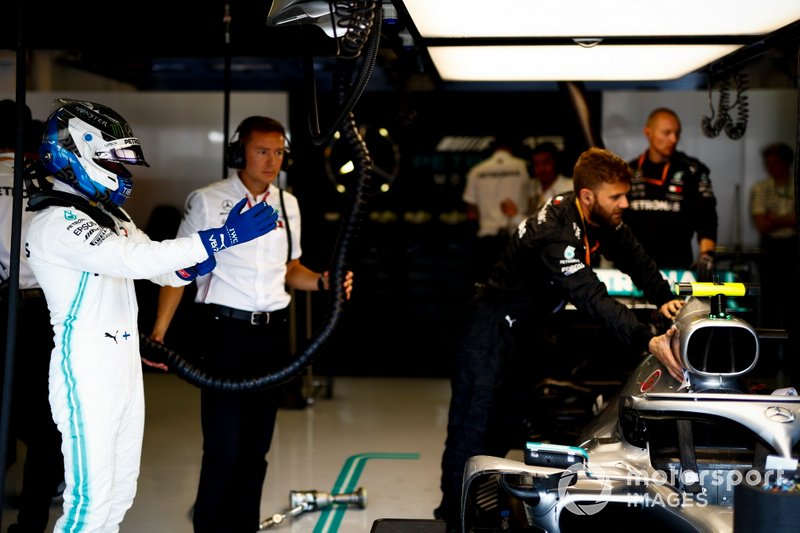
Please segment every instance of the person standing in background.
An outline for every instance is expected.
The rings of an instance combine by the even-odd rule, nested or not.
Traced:
[[[762,291],[761,319],[763,327],[776,328],[786,328],[792,332],[796,330],[797,318],[796,306],[800,292],[800,240],[798,236],[796,223],[795,184],[792,174],[793,150],[785,143],[776,143],[768,146],[762,151],[762,160],[767,177],[754,184],[751,190],[750,209],[753,222],[760,235],[760,246],[764,254],[759,278]]]
[[[549,199],[559,194],[572,191],[573,187],[572,180],[559,172],[560,152],[554,143],[550,142],[539,143],[530,153],[532,185],[532,205],[534,210],[538,209]]]
[[[248,204],[267,202],[279,211],[278,229],[269,237],[239,248],[235,252],[219,258],[215,271],[196,279],[197,290],[192,314],[204,335],[196,349],[201,354],[203,370],[215,376],[236,380],[264,376],[286,367],[291,361],[289,330],[290,295],[286,286],[305,291],[330,290],[329,274],[312,271],[302,264],[300,212],[297,198],[274,184],[288,151],[285,129],[281,123],[269,117],[251,116],[241,121],[228,148],[228,166],[236,170],[235,174],[192,192],[187,197],[178,236],[191,235],[197,228],[218,222],[238,199],[246,197]],[[193,515],[194,533],[250,533],[259,529],[261,496],[268,466],[266,456],[270,448],[278,412],[284,393],[284,386],[274,386],[259,390],[224,391],[207,388],[201,389],[202,464]],[[156,319],[151,338],[162,343],[183,295],[183,287],[161,287]],[[345,282],[346,298],[352,289],[352,273],[348,273]]]
[[[467,219],[477,223],[477,232],[471,262],[475,272],[475,282],[485,282],[491,268],[502,252],[512,231],[531,211],[531,185],[527,162],[513,153],[513,144],[508,138],[498,137],[494,143],[491,156],[478,163],[469,170],[462,198],[466,205]]]
[[[681,122],[676,113],[668,108],[660,107],[651,112],[643,129],[649,145],[642,155],[628,162],[634,171],[629,195],[630,207],[625,214],[625,220],[649,256],[653,258],[660,269],[694,269],[703,280],[709,280],[713,268],[717,237],[718,221],[715,196],[712,187],[708,167],[697,159],[677,150],[681,132]],[[698,258],[694,260],[693,239],[696,235],[698,246]]]
[[[26,255],[22,252],[19,264],[19,285],[13,390],[11,398],[11,430],[9,434],[9,447],[15,445],[15,437],[23,442],[26,448],[17,522],[9,527],[9,533],[44,533],[47,529],[52,498],[58,494],[60,484],[63,480],[63,460],[61,450],[61,438],[52,416],[48,399],[48,371],[53,343],[53,331],[44,294],[28,263]],[[0,100],[0,241],[0,279],[3,288],[0,297],[0,324],[4,351],[6,346],[8,315],[8,282],[10,263],[15,160],[17,105],[13,100]],[[30,139],[34,124],[29,109],[25,105],[23,131],[26,135],[25,153],[38,152],[39,138],[31,150]],[[21,218],[21,242],[25,242],[27,232],[32,213],[25,210],[23,202]]]

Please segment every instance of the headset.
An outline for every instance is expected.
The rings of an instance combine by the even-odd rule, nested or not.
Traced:
[[[226,149],[226,163],[228,167],[236,169],[241,169],[245,168],[246,164],[245,152],[242,138],[248,135],[253,131],[257,131],[276,132],[282,134],[285,140],[284,152],[284,157],[282,161],[281,170],[286,172],[292,164],[290,153],[290,146],[284,126],[278,121],[268,117],[258,116],[252,116],[243,120],[237,127]]]

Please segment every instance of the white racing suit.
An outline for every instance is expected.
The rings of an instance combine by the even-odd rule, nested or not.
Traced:
[[[62,435],[66,488],[64,492],[63,514],[56,523],[55,532],[117,532],[127,510],[131,507],[136,490],[144,426],[144,398],[137,323],[138,308],[133,279],[148,279],[160,285],[185,285],[174,271],[207,259],[208,255],[198,235],[160,242],[152,241],[131,222],[112,217],[114,230],[104,227],[76,207],[50,206],[34,214],[24,249],[45,294],[55,335],[49,373],[49,399],[55,421]]]

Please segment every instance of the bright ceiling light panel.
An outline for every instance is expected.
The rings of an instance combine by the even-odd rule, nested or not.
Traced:
[[[715,60],[737,50],[741,45],[605,45],[601,44],[588,48],[577,45],[535,46],[434,46],[427,49],[441,78],[447,81],[581,81],[662,80],[676,79],[702,67]]]
[[[554,37],[671,36],[723,36],[767,34],[800,19],[800,0],[672,0],[667,4],[650,0],[611,0],[603,2],[595,0],[491,0],[402,0],[422,38]]]

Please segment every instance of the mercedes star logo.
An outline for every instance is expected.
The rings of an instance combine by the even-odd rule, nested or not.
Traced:
[[[767,418],[771,421],[781,423],[789,423],[795,421],[795,416],[793,412],[785,407],[772,405],[766,408],[764,413]]]

